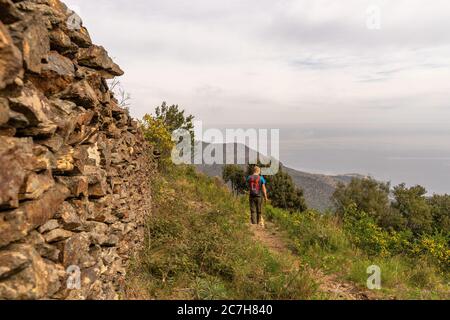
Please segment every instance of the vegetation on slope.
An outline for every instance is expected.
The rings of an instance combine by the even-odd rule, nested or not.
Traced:
[[[128,295],[132,297],[166,299],[304,299],[325,298],[309,272],[309,266],[337,275],[344,281],[356,283],[361,289],[366,287],[368,277],[367,268],[373,265],[380,266],[382,283],[381,296],[385,298],[449,299],[450,234],[449,229],[449,195],[427,198],[425,189],[419,186],[408,188],[401,184],[391,191],[390,186],[371,179],[354,179],[348,185],[339,185],[334,195],[337,212],[325,214],[305,208],[303,201],[293,201],[288,207],[283,199],[303,198],[301,190],[294,188],[289,174],[279,175],[278,188],[272,189],[272,197],[277,208],[268,205],[266,212],[267,217],[287,232],[293,249],[303,264],[294,263],[295,257],[288,254],[281,255],[269,250],[254,240],[248,224],[248,209],[246,197],[236,196],[246,191],[243,184],[244,170],[237,166],[225,167],[224,178],[233,184],[234,196],[219,179],[212,179],[198,173],[190,166],[175,167],[170,164],[170,132],[187,124],[193,117],[186,117],[176,107],[159,109],[159,117],[145,116],[143,127],[146,137],[160,152],[160,176],[154,178],[154,214],[148,221],[148,232],[142,254],[133,264]],[[290,188],[282,188],[286,183]]]
[[[373,265],[379,266],[381,270],[381,296],[385,298],[408,299],[450,299],[450,294],[448,266],[440,263],[441,256],[444,252],[448,252],[448,245],[441,240],[434,238],[422,238],[412,243],[399,236],[385,231],[376,225],[373,220],[359,211],[353,206],[346,212],[344,222],[334,215],[325,215],[313,210],[309,210],[300,214],[291,214],[281,209],[274,208],[269,206],[266,210],[267,218],[277,224],[287,232],[291,241],[293,250],[307,263],[313,267],[321,269],[328,273],[337,275],[343,280],[351,281],[362,288],[366,287],[368,277],[367,268]],[[409,252],[404,248],[410,248]]]
[[[131,269],[129,296],[137,298],[167,299],[315,299],[316,285],[302,268],[296,269],[288,257],[274,254],[253,239],[249,224],[247,201],[233,196],[225,185],[219,181],[197,173],[193,167],[172,167],[154,181],[153,200],[155,205],[154,212],[147,225],[148,230],[141,256],[136,259]]]

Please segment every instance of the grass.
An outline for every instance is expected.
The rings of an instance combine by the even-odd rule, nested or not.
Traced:
[[[303,269],[295,269],[290,257],[281,256],[271,252],[253,239],[249,228],[247,200],[234,197],[218,179],[212,179],[196,172],[191,166],[172,168],[154,179],[153,192],[154,211],[147,224],[147,235],[142,253],[131,264],[129,272],[126,298],[147,299],[314,299],[319,297],[316,284]]]
[[[383,299],[449,299],[449,275],[424,255],[415,257],[399,254],[392,256],[376,256],[363,251],[353,244],[338,221],[331,215],[323,215],[312,211],[295,215],[270,206],[266,206],[266,217],[286,232],[288,245],[302,259],[301,267],[294,263],[292,256],[273,253],[253,239],[249,226],[248,205],[246,199],[233,196],[220,179],[212,179],[198,173],[191,166],[171,167],[153,179],[153,194],[154,212],[148,220],[144,249],[132,263],[129,269],[126,294],[123,298],[133,299],[327,299],[327,295],[318,291],[318,285],[305,269],[305,265],[320,269],[329,274],[335,274],[341,281],[350,281],[364,290],[368,278],[367,269],[371,264],[381,267],[382,289],[374,295]]]
[[[368,278],[367,268],[372,265],[378,265],[381,269],[382,289],[376,294],[382,298],[411,299],[450,299],[449,274],[443,271],[425,256],[412,257],[404,255],[397,255],[384,257],[369,255],[352,244],[338,221],[332,216],[310,212],[294,215],[279,209],[273,208],[269,206],[266,210],[267,217],[286,231],[294,249],[303,260],[313,267],[321,269],[328,273],[336,274],[343,280],[351,281],[362,288],[366,287],[366,282]]]

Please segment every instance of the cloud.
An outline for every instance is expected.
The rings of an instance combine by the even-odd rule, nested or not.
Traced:
[[[393,124],[398,123],[450,123],[449,99],[450,59],[450,31],[450,2],[439,0],[431,2],[423,0],[347,0],[345,4],[330,0],[229,0],[225,1],[193,0],[188,2],[180,0],[130,0],[69,0],[70,4],[78,6],[95,42],[104,45],[126,72],[122,82],[133,98],[132,114],[138,118],[163,101],[180,105],[207,123],[224,124],[236,123],[271,124],[279,126],[307,123],[319,126],[329,123]],[[369,30],[366,26],[366,8],[373,3],[381,8],[381,30]]]

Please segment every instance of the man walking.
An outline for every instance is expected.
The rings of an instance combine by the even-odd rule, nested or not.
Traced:
[[[251,222],[254,225],[258,225],[262,223],[262,206],[263,196],[266,201],[268,200],[266,186],[266,180],[261,175],[261,170],[259,167],[255,166],[253,171],[253,175],[247,177],[247,181],[249,189],[250,197]]]

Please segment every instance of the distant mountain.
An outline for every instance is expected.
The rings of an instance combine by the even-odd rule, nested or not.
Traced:
[[[282,165],[283,169],[292,177],[295,184],[304,190],[305,199],[307,203],[308,207],[323,211],[334,208],[331,198],[339,182],[340,183],[348,184],[354,177],[363,178],[364,176],[357,174],[351,174],[331,176],[332,175],[315,174],[299,171]],[[221,178],[224,165],[217,164],[209,165],[203,164],[201,165],[196,165],[198,171],[202,172],[207,175],[213,177],[217,176]],[[245,150],[245,158],[238,156],[235,151],[235,161],[239,160],[244,168],[248,162],[250,149],[241,145],[239,146]],[[228,145],[222,145],[225,155],[225,151]],[[209,144],[203,143],[203,147],[211,146]],[[212,145],[215,147],[220,148],[220,145]]]
[[[338,184],[342,183],[346,184],[350,183],[353,178],[362,178],[365,176],[354,174],[330,176],[332,175],[313,174],[299,171],[284,166],[285,171],[292,177],[296,185],[304,190],[305,197],[308,207],[323,211],[329,209],[333,209],[334,206],[331,198]]]

